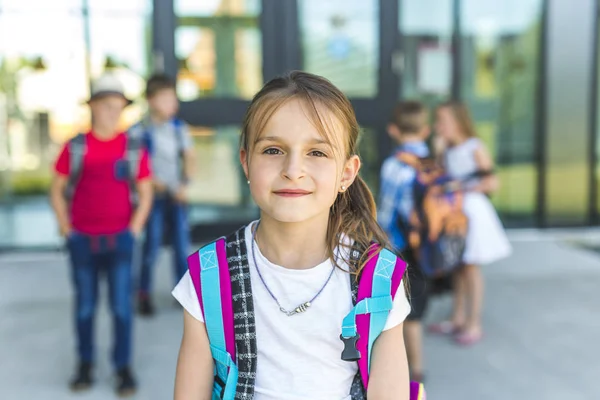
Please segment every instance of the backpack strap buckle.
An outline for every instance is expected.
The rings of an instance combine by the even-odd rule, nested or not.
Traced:
[[[345,337],[341,334],[340,338],[344,344],[344,347],[341,358],[343,361],[354,362],[358,361],[361,357],[361,353],[357,350],[357,343],[361,336],[357,334],[355,336]]]
[[[356,316],[360,315],[384,312],[389,312],[393,306],[393,302],[391,294],[384,296],[366,298],[357,303],[350,312],[343,320],[342,331],[340,338],[344,344],[344,349],[342,353],[342,360],[347,361],[357,361],[361,358],[361,354],[357,349],[357,342],[360,338],[360,334],[358,334],[357,329]]]

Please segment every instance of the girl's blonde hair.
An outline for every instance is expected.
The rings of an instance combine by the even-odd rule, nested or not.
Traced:
[[[437,108],[438,110],[444,108],[449,110],[458,124],[461,131],[463,133],[469,138],[478,136],[475,129],[473,120],[470,112],[468,108],[464,103],[457,100],[450,100],[440,104]]]
[[[249,154],[269,120],[278,109],[290,100],[298,100],[302,102],[309,118],[321,135],[331,143],[336,143],[331,132],[331,115],[341,123],[346,133],[343,158],[347,160],[357,153],[357,146],[360,129],[351,103],[343,93],[325,78],[305,72],[294,71],[285,76],[276,78],[270,81],[255,95],[244,118],[239,146]],[[341,243],[342,234],[349,236],[361,248],[369,250],[374,242],[389,248],[387,237],[376,221],[376,207],[372,193],[361,177],[357,176],[352,185],[345,191],[339,194],[330,210],[327,237],[328,254],[331,259],[335,260],[334,251]],[[366,252],[353,272],[359,274],[370,257],[365,256],[370,252]],[[326,112],[332,113],[326,116]]]

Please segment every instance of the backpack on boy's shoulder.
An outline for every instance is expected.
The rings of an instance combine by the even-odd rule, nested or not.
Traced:
[[[141,140],[142,145],[148,152],[151,158],[153,157],[155,152],[156,147],[152,129],[147,120],[144,119],[131,126],[128,131],[128,136],[136,138],[137,140]],[[175,133],[178,155],[177,164],[178,162],[177,168],[180,172],[183,179],[185,180],[184,173],[183,158],[185,150],[185,140],[184,136],[185,134],[184,130],[186,126],[185,122],[178,118],[173,118],[170,122]]]
[[[452,181],[432,158],[420,158],[411,154],[399,153],[399,159],[416,169],[417,173],[413,185],[414,218],[418,221],[417,227],[411,226],[407,228],[410,245],[419,262],[421,268],[425,275],[431,278],[438,278],[449,274],[462,265],[462,257],[465,249],[468,226],[468,219],[463,210],[463,196],[459,182]]]
[[[188,257],[189,270],[204,317],[212,355],[215,362],[212,400],[253,399],[257,362],[256,330],[245,234],[245,227],[230,236],[208,244]],[[369,259],[358,279],[353,274],[348,274],[351,283],[354,308],[344,319],[340,331],[340,339],[345,343],[341,358],[350,362],[358,362],[358,372],[350,389],[351,400],[364,400],[369,379],[371,350],[376,339],[382,332],[393,304],[393,299],[399,290],[403,290],[400,283],[406,269],[406,263],[387,249],[383,249],[375,255],[377,247],[373,245],[369,251]],[[410,382],[410,400],[425,400],[425,393],[422,384],[415,382]],[[351,262],[356,264],[364,252],[354,247],[351,251]]]
[[[146,148],[151,156],[153,156],[155,149],[155,145],[151,127],[148,125],[147,121],[143,120],[138,122],[129,128],[128,133],[131,136],[141,138],[145,148]],[[185,146],[184,139],[184,134],[185,122],[178,118],[174,118],[169,122],[172,124],[176,137],[177,147],[180,154],[182,154]]]
[[[69,172],[67,186],[65,192],[65,197],[71,201],[76,187],[82,175],[84,164],[84,158],[87,152],[87,134],[79,133],[68,141],[69,165]],[[127,180],[131,189],[132,198],[132,202],[135,203],[137,198],[136,191],[136,179],[138,175],[140,162],[143,151],[143,144],[140,138],[128,136],[126,140],[126,148],[122,164],[119,166],[115,166],[115,174],[122,173],[123,177]],[[122,167],[125,171],[117,171],[118,167]]]

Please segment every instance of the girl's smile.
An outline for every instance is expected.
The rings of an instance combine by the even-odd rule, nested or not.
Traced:
[[[312,192],[300,189],[284,189],[280,190],[277,190],[273,192],[276,195],[284,197],[301,197],[306,196],[312,194]]]

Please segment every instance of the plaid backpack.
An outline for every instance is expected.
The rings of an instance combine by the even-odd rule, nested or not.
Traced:
[[[215,364],[213,394],[212,399],[239,400],[250,400],[254,398],[254,388],[256,376],[257,358],[256,329],[245,233],[245,227],[226,238],[221,238],[205,246],[188,257],[189,270],[204,317],[212,354]],[[406,263],[384,248],[379,254],[368,261],[357,283],[357,279],[349,273],[352,290],[353,309],[343,320],[340,337],[345,346],[341,356],[344,361],[358,362],[359,370],[350,389],[351,400],[365,400],[369,376],[369,362],[374,341],[383,330],[395,296],[406,268]],[[425,394],[421,383],[411,382],[411,400],[425,400]],[[354,247],[350,256],[353,262],[358,262],[362,253]]]

